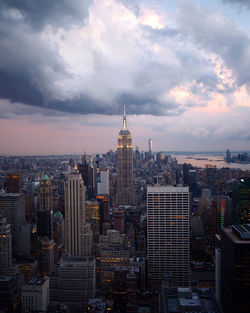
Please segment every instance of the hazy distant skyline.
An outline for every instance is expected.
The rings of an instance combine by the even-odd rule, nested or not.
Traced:
[[[250,150],[250,39],[249,34],[250,6],[249,1],[239,0],[186,1],[140,0],[104,0],[100,1],[66,0],[43,1],[21,0],[0,0],[0,153],[19,155],[82,153],[92,154],[116,149],[117,136],[122,125],[123,104],[126,103],[128,124],[133,140],[133,147],[139,146],[139,150],[147,150],[149,137],[153,139],[153,151],[163,151],[227,150]]]

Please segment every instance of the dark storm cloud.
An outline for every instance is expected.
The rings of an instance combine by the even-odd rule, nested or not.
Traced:
[[[1,10],[9,10],[13,9],[20,13],[25,21],[26,22],[31,25],[33,29],[40,30],[45,26],[49,24],[66,27],[70,24],[84,23],[88,15],[88,8],[92,1],[90,0],[76,0],[72,1],[66,0],[0,0],[0,6]]]
[[[223,0],[224,3],[233,3],[242,5],[247,7],[250,8],[250,1],[248,0]]]
[[[16,102],[41,108],[54,110],[58,112],[88,114],[120,114],[123,103],[127,104],[127,109],[130,114],[178,115],[196,105],[190,98],[184,105],[170,97],[170,91],[179,86],[188,86],[193,94],[201,96],[201,107],[210,99],[210,93],[217,92],[218,77],[214,70],[214,65],[210,58],[206,56],[206,51],[219,55],[229,67],[234,70],[239,85],[249,81],[250,70],[247,62],[249,39],[235,24],[230,25],[220,16],[215,22],[213,14],[193,5],[182,5],[179,10],[177,28],[169,27],[159,29],[139,24],[137,20],[139,6],[130,1],[118,1],[106,6],[94,1],[95,9],[88,21],[88,15],[92,1],[44,0],[0,0],[0,99],[8,99],[13,107]],[[18,115],[22,112],[18,109],[11,112]],[[227,86],[221,92],[230,91]],[[45,115],[54,112],[49,110]],[[126,2],[126,8],[121,6]],[[35,113],[32,108],[30,114]]]
[[[249,61],[250,41],[249,37],[239,29],[234,20],[225,17],[218,12],[206,10],[206,11],[201,7],[188,2],[183,1],[178,11],[177,18],[181,31],[185,34],[199,46],[207,51],[215,53],[222,58],[226,66],[233,70],[238,85],[250,84],[250,65]]]

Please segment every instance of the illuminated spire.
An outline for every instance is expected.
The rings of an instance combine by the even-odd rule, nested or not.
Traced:
[[[126,114],[126,108],[124,103],[124,107],[123,120],[123,128],[121,129],[126,130],[127,129]]]
[[[78,170],[76,163],[75,162],[74,169],[74,170]]]

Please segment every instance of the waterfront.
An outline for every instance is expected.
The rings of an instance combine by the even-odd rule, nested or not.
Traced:
[[[218,168],[228,167],[229,168],[236,168],[244,170],[250,170],[250,164],[230,163],[225,162],[224,157],[226,156],[222,155],[209,155],[199,154],[185,155],[173,154],[172,156],[176,158],[179,164],[183,164],[185,163],[190,164],[196,167],[205,168],[207,164],[211,165],[215,165]]]

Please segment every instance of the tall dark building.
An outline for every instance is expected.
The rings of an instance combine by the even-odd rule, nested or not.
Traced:
[[[235,185],[233,189],[233,213],[234,223],[245,224],[249,224],[250,222],[250,178],[241,178],[239,184]]]
[[[46,175],[44,175],[40,183],[39,197],[40,201],[40,210],[44,210],[48,211],[53,209],[53,202],[52,187],[51,182],[48,176]]]
[[[0,193],[0,213],[2,216],[7,218],[7,222],[11,225],[12,247],[13,253],[15,255],[18,251],[18,235],[20,231],[21,227],[25,222],[25,199],[23,194],[13,193]]]
[[[94,194],[94,169],[92,165],[93,164],[87,164],[86,160],[86,156],[85,154],[82,158],[82,164],[79,164],[78,167],[79,173],[81,174],[84,184],[86,187],[86,196],[87,200],[93,199],[95,195]]]
[[[206,165],[206,175],[207,185],[209,189],[210,189],[212,194],[214,194],[216,189],[216,166],[210,165]]]
[[[233,225],[232,228],[225,228],[222,230],[221,243],[221,280],[222,302],[224,312],[229,313],[245,313],[250,312],[250,225],[244,226],[239,226]]]
[[[48,176],[44,175],[40,183],[39,198],[40,208],[38,212],[37,232],[39,237],[47,237],[52,240],[53,234],[53,204],[52,189],[51,182]]]
[[[131,134],[127,127],[126,114],[124,108],[123,126],[119,133],[118,139],[117,152],[117,205],[133,205],[134,201],[133,190],[133,156],[132,139]]]
[[[19,174],[8,174],[7,177],[7,193],[21,193],[21,179]]]

